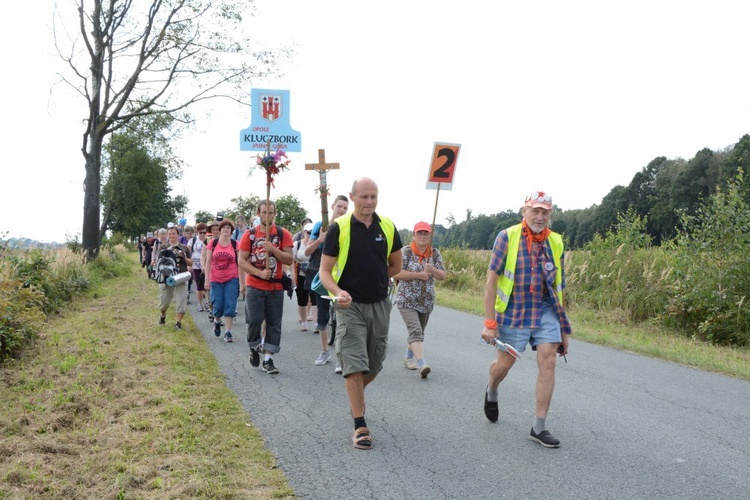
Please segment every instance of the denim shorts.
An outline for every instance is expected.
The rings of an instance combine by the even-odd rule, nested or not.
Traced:
[[[518,352],[524,352],[527,345],[531,345],[533,350],[540,344],[561,342],[561,327],[559,319],[553,303],[549,300],[543,300],[542,305],[542,315],[539,328],[512,328],[505,326],[498,326],[500,341],[512,345]]]

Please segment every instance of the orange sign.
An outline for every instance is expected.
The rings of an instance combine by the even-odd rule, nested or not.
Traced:
[[[438,185],[443,189],[451,190],[456,166],[461,145],[459,144],[437,143],[436,141],[434,148],[430,164],[430,168],[428,174],[427,189],[437,189]]]

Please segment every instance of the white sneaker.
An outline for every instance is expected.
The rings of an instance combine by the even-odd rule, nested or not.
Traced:
[[[336,366],[334,372],[334,373],[338,374],[342,374],[342,369],[341,365],[337,360]]]
[[[317,366],[321,366],[327,363],[329,360],[331,356],[330,351],[322,351],[317,359],[316,358],[315,365]]]
[[[303,331],[308,331],[308,325],[306,321],[302,321],[301,323],[300,321],[300,330]]]
[[[418,366],[415,358],[405,358],[403,362],[404,365],[407,369],[412,370],[417,370]]]

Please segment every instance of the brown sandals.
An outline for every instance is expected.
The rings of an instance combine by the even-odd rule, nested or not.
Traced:
[[[361,427],[354,430],[353,441],[353,446],[358,449],[362,449],[364,450],[372,448],[372,440],[369,429],[366,427]]]

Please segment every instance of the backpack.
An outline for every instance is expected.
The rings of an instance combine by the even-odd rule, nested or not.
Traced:
[[[294,285],[292,280],[286,273],[282,271],[282,278],[273,278],[269,280],[274,283],[281,283],[284,289],[291,299],[294,288]],[[276,230],[275,236],[278,241],[278,248],[281,248],[283,229],[277,225],[273,224]],[[257,226],[254,226],[252,234],[249,237],[252,242],[257,236]],[[268,237],[273,244],[273,234],[269,234]]]
[[[177,265],[175,256],[171,248],[165,248],[160,250],[158,256],[155,269],[155,280],[159,283],[166,283],[166,279],[177,274]]]
[[[207,248],[210,248],[212,257],[215,250],[217,246],[219,237],[214,237],[211,242],[207,246]],[[237,241],[231,237],[230,241],[235,254],[235,262],[238,263]]]

